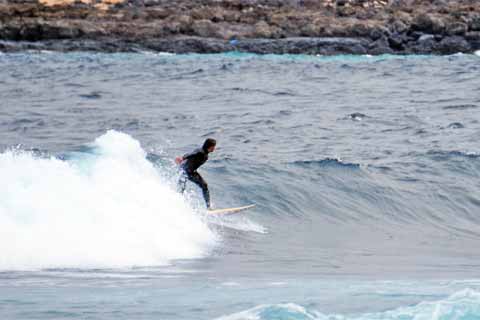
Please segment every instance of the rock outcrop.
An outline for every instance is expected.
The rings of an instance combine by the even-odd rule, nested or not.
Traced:
[[[232,50],[261,53],[350,54],[377,54],[390,53],[399,54],[422,53],[447,54],[458,52],[472,52],[480,49],[480,1],[472,0],[261,0],[51,0],[0,0],[0,50],[7,51],[34,49],[69,51],[73,50],[122,51],[156,50],[180,53],[191,52],[223,52]]]

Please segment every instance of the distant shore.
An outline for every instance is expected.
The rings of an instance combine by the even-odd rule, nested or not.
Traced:
[[[324,55],[347,54],[449,54],[460,52],[469,53],[480,50],[480,1],[468,0],[436,1],[412,0],[246,0],[126,0],[110,0],[90,2],[53,0],[33,1],[0,0],[0,51],[7,52],[31,50],[121,52],[153,51],[177,53],[215,53],[233,51],[267,54],[320,54]]]

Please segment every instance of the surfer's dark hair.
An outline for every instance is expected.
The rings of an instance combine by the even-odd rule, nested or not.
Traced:
[[[211,138],[207,138],[209,139],[206,139],[203,145],[203,149],[206,150],[207,150],[212,147],[215,146],[216,146],[216,140]]]

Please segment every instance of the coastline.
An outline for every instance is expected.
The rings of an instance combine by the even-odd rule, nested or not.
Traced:
[[[202,1],[128,0],[124,2],[93,3],[56,1],[48,4],[35,1],[18,3],[14,0],[0,0],[0,52],[15,52],[29,50],[120,52],[152,51],[176,53],[219,53],[233,51],[263,54],[316,54],[325,55],[348,54],[435,54],[472,53],[480,50],[480,4],[473,1],[435,1],[432,5],[429,1],[399,0],[382,1],[378,0],[312,1],[250,1],[244,0]]]

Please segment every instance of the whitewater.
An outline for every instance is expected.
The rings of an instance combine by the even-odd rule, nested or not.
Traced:
[[[202,220],[200,216],[169,184],[165,177],[146,158],[146,153],[137,141],[125,134],[110,131],[94,141],[89,153],[71,155],[68,161],[14,149],[6,151],[0,155],[0,175],[2,179],[0,210],[1,257],[0,270],[35,270],[47,268],[104,268],[166,265],[174,259],[203,257],[215,244],[217,237]]]
[[[211,55],[117,54],[28,52],[0,54],[0,319],[252,319],[271,320],[312,319],[329,320],[480,320],[480,257],[477,249],[480,243],[480,151],[477,143],[480,131],[479,54],[443,56],[350,56],[257,55],[234,53]],[[199,190],[190,183],[184,196],[177,192],[178,169],[172,160],[200,146],[207,137],[217,138],[219,148],[199,171],[209,184],[214,206],[220,208],[256,203],[255,209],[230,217],[207,217]]]

